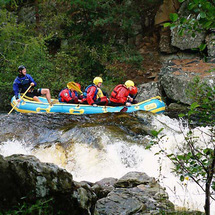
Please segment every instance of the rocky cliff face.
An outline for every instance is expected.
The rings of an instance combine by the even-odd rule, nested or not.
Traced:
[[[4,157],[0,156],[0,211],[6,211],[19,204],[28,203],[34,204],[38,199],[51,200],[49,203],[52,209],[52,214],[62,213],[61,214],[85,215],[101,214],[105,215],[118,214],[146,214],[144,213],[157,214],[162,210],[169,211],[174,211],[174,206],[168,199],[168,195],[164,190],[155,180],[144,173],[136,172],[130,172],[118,180],[113,178],[105,179],[95,183],[85,182],[74,182],[71,174],[53,164],[46,163],[42,163],[36,158],[32,156],[16,155],[8,157]]]
[[[190,91],[193,91],[192,87],[194,82],[195,78],[199,78],[200,82],[205,84],[211,88],[215,87],[215,59],[211,59],[205,62],[199,58],[193,58],[189,59],[174,59],[166,61],[161,69],[159,74],[158,81],[149,83],[142,84],[138,87],[140,92],[137,97],[137,100],[141,101],[157,95],[163,97],[168,106],[172,102],[176,102],[188,105],[191,105],[195,100],[195,98],[191,98]]]

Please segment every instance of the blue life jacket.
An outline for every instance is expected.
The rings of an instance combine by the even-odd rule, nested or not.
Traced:
[[[33,78],[28,74],[24,75],[26,76],[21,77],[17,76],[15,80],[14,79],[13,88],[16,98],[18,97],[18,93],[23,93],[27,90],[30,85],[31,82],[35,83],[34,84],[34,88],[37,85]]]

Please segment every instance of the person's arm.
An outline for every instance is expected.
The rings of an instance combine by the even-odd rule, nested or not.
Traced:
[[[13,89],[15,96],[16,99],[18,99],[19,89],[19,83],[17,79],[16,78],[13,84]]]
[[[34,84],[35,85],[30,84],[35,87],[37,86],[37,84],[31,76],[32,75],[27,74],[25,75],[29,78],[30,82]]]
[[[129,95],[128,97],[127,97],[129,102],[133,102],[134,99]]]
[[[87,100],[88,104],[93,105],[95,103],[93,99],[96,89],[96,87],[91,87],[90,86],[89,91],[87,94]]]
[[[75,91],[73,91],[71,92],[72,98],[70,102],[73,103],[78,103],[78,95],[79,94],[75,93]]]

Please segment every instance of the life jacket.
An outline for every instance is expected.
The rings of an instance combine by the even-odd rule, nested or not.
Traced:
[[[75,91],[71,92],[68,88],[65,88],[61,90],[58,96],[59,103],[60,102],[65,102],[64,99],[62,99],[61,93],[66,89],[68,89],[69,95],[73,100],[73,97],[75,97],[73,96],[78,97],[78,93]],[[73,94],[74,92],[74,95]]]
[[[85,87],[85,91],[83,93],[83,98],[87,98],[87,92],[89,88],[93,86],[96,87],[96,89],[95,93],[93,97],[93,100],[96,100],[97,98],[97,96],[98,90],[95,84],[93,84],[89,85],[86,89]]]
[[[117,85],[111,93],[111,97],[116,99],[119,92],[122,87],[128,89],[122,84],[118,84],[120,85]]]
[[[30,77],[29,79],[28,75],[25,76],[21,78],[21,77],[16,78],[19,80],[17,81],[20,81],[21,86],[19,91],[21,92],[19,93],[24,93],[29,87],[31,82]]]
[[[104,97],[104,95],[101,89],[99,88],[98,87],[97,99],[100,98]]]

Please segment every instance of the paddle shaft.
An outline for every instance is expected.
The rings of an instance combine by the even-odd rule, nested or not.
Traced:
[[[23,98],[25,95],[29,90],[32,86],[30,85],[28,88],[21,97],[20,99],[24,99]],[[8,114],[8,115],[13,111],[16,106],[17,106],[18,102],[13,106],[13,107]]]

